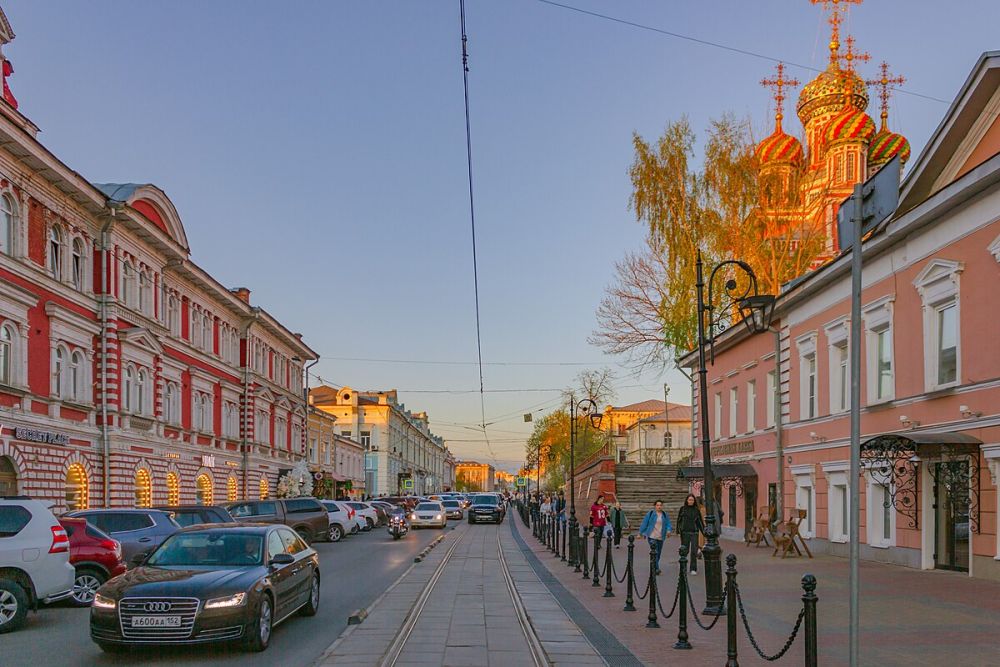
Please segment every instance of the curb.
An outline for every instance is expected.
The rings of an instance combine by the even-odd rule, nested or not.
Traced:
[[[357,625],[363,622],[368,616],[368,612],[366,608],[361,608],[348,617],[348,621],[347,622],[348,626]]]
[[[414,563],[418,563],[423,561],[429,553],[431,549],[435,547],[444,539],[446,535],[442,534],[425,547],[414,559]]]

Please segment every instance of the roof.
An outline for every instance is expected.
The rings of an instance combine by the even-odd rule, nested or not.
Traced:
[[[612,406],[609,410],[620,412],[663,412],[667,403],[661,400],[652,399],[624,406]]]
[[[652,416],[640,419],[638,423],[645,423],[669,421],[676,422],[690,422],[693,418],[693,411],[690,405],[675,404],[671,403],[669,409],[669,414],[662,412]]]

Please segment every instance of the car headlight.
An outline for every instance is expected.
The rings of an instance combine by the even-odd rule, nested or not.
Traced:
[[[416,519],[416,515],[411,513],[409,518],[412,520],[414,520]]]
[[[441,520],[442,518],[442,516],[443,515],[439,514],[435,516],[436,520]]]
[[[244,605],[246,598],[246,592],[241,592],[230,596],[208,600],[205,604],[205,609],[223,608],[234,607]]]
[[[97,593],[94,597],[92,605],[97,608],[104,609],[116,609],[116,600]]]

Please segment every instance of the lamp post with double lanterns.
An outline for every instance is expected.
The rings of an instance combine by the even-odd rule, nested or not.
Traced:
[[[600,412],[595,401],[587,397],[577,402],[574,395],[570,394],[570,459],[569,463],[570,473],[570,515],[568,525],[569,535],[576,536],[577,532],[577,527],[575,501],[575,450],[577,435],[577,426],[576,422],[578,416],[585,416],[589,418],[591,425],[595,428],[599,428],[603,416]],[[570,557],[570,565],[576,565],[577,554],[573,552]]]
[[[711,454],[708,413],[707,362],[706,348],[711,349],[711,362],[714,366],[714,333],[742,320],[751,335],[769,330],[775,302],[775,296],[759,294],[756,274],[748,264],[740,260],[727,260],[715,265],[706,283],[703,276],[703,261],[699,250],[696,265],[699,398],[699,428],[703,453],[704,491],[706,507],[705,546],[703,550],[706,591],[706,603],[704,614],[719,615],[725,612],[722,588],[721,549],[718,539],[719,532]],[[719,305],[714,303],[713,284],[721,269],[728,272]]]

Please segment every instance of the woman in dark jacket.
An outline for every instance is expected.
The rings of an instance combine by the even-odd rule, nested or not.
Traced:
[[[697,572],[697,562],[698,540],[699,534],[704,532],[704,523],[698,506],[696,497],[692,494],[688,494],[677,515],[677,532],[681,535],[682,545],[688,546],[688,557],[691,572]]]

